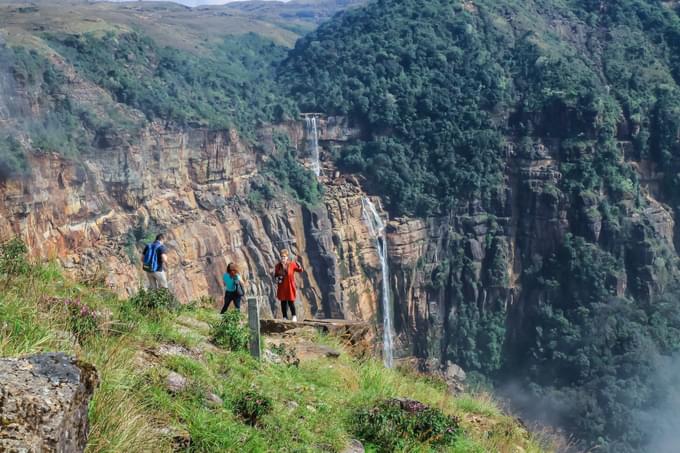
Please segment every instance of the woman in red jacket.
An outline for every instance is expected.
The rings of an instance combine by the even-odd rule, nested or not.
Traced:
[[[296,295],[295,272],[303,272],[303,268],[300,262],[300,258],[295,262],[290,260],[288,250],[281,250],[281,261],[276,265],[274,273],[275,279],[277,283],[277,299],[281,302],[282,312],[284,319],[288,319],[287,311],[289,307],[291,312],[293,322],[297,321],[295,306]]]

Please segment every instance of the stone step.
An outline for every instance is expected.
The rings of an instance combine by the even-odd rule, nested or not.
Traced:
[[[368,334],[370,329],[369,323],[362,321],[355,321],[340,319],[306,319],[296,322],[280,319],[260,319],[260,326],[261,334],[265,335],[286,333],[286,332],[303,327],[311,327],[323,333],[326,333],[341,337],[348,340],[352,343],[358,343],[364,339]]]

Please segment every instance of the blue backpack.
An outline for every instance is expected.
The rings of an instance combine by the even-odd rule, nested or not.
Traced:
[[[143,269],[147,272],[158,272],[158,257],[157,251],[162,245],[158,242],[154,242],[147,245],[145,249],[143,261]]]

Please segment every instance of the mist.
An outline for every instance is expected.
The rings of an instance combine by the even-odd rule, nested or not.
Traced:
[[[629,404],[625,400],[639,398],[638,404],[628,412],[628,417],[618,420],[613,425],[639,447],[634,451],[661,453],[678,453],[680,446],[680,352],[670,356],[665,356],[654,350],[649,356],[652,366],[644,372],[640,370],[633,371],[630,379],[646,382],[650,392],[637,396],[635,386],[622,385],[623,393],[618,396],[618,404]],[[509,411],[518,414],[536,433],[548,433],[549,437],[557,438],[560,453],[570,453],[590,451],[617,453],[630,450],[623,449],[622,444],[602,442],[594,445],[578,441],[568,433],[574,431],[579,424],[597,423],[589,415],[590,408],[587,399],[583,399],[582,389],[568,387],[539,389],[528,385],[523,381],[509,379],[505,385],[496,389],[496,394],[504,400]],[[598,397],[598,391],[592,387],[591,392],[593,397]],[[606,418],[612,418],[613,414],[606,414]],[[611,434],[605,430],[604,435]],[[612,433],[619,436],[621,432]]]
[[[662,356],[657,357],[657,366],[652,377],[652,386],[655,390],[657,399],[656,404],[649,408],[640,411],[632,422],[640,425],[641,429],[648,434],[649,441],[644,448],[644,451],[663,453],[674,453],[680,450],[680,354],[676,354],[672,357]]]

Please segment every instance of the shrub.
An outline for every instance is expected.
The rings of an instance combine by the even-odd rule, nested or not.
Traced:
[[[371,407],[358,410],[354,415],[352,423],[352,430],[356,436],[375,445],[378,451],[389,452],[404,448],[413,443],[427,443],[434,446],[449,445],[454,441],[458,434],[459,420],[455,417],[447,415],[435,408],[431,408],[417,401],[404,399],[389,399],[380,402]]]
[[[0,181],[4,181],[12,177],[25,176],[28,172],[28,165],[24,151],[20,143],[12,135],[8,135],[4,137],[0,137]]]
[[[0,246],[0,273],[8,275],[17,275],[26,274],[30,268],[26,255],[28,250],[24,242],[19,238],[15,237]]]
[[[220,321],[212,326],[211,333],[213,343],[221,347],[227,348],[233,351],[246,350],[248,345],[249,335],[248,328],[241,323],[242,316],[238,310],[228,310],[222,317]]]
[[[191,311],[196,310],[200,308],[211,309],[215,307],[215,301],[212,297],[203,295],[197,299],[194,299],[190,301],[182,307],[184,310]]]
[[[51,310],[57,310],[62,309],[66,311],[68,325],[70,330],[79,342],[97,332],[100,326],[100,314],[79,299],[69,299],[50,298],[45,301]]]
[[[251,426],[255,426],[259,424],[263,416],[271,412],[272,406],[272,402],[270,398],[260,393],[256,390],[250,390],[241,394],[234,402],[233,409],[235,414],[244,420],[248,424]]]
[[[136,295],[132,296],[129,300],[130,304],[144,314],[151,314],[163,310],[176,310],[179,306],[179,302],[171,292],[165,288],[161,288],[157,289],[140,289]]]
[[[287,365],[291,365],[297,367],[299,366],[300,360],[297,354],[297,349],[293,346],[288,346],[284,343],[280,343],[279,345],[272,345],[270,348],[271,352],[280,358],[281,362]]]

